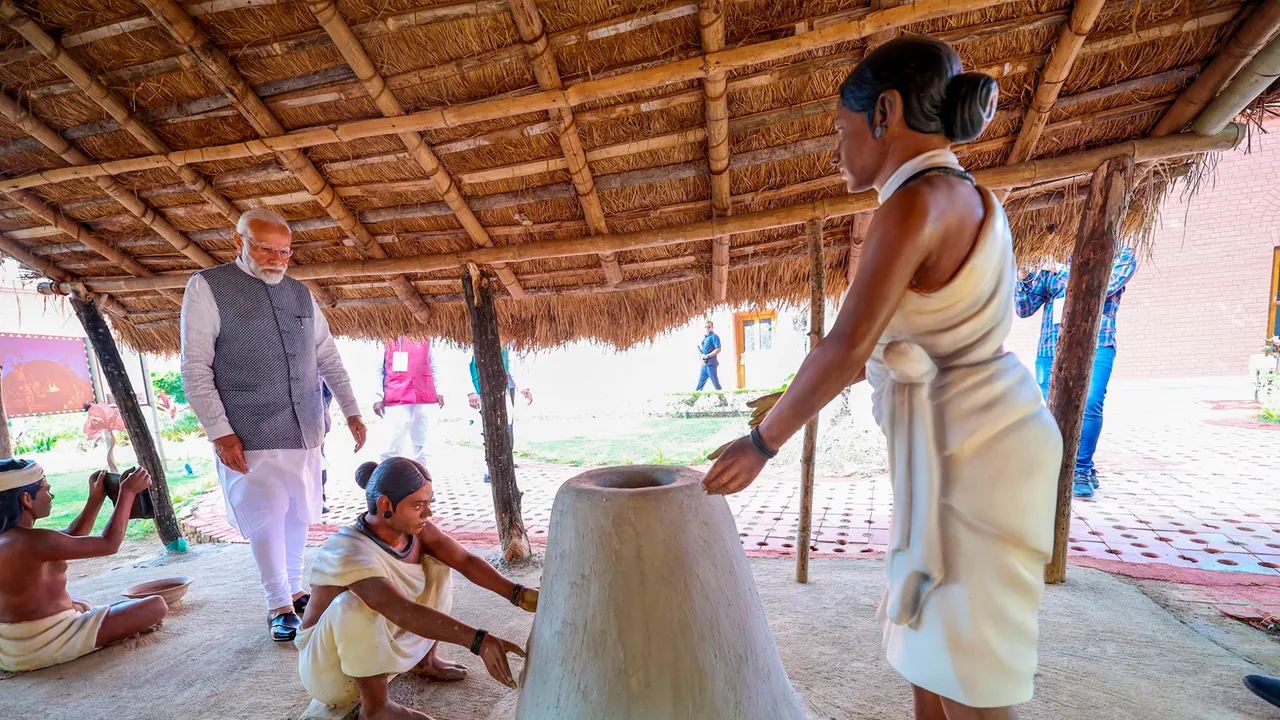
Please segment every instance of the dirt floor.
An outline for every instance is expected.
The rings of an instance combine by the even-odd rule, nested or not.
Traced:
[[[153,546],[130,544],[122,557],[72,565],[72,594],[96,602],[114,601],[121,589],[141,581],[176,575],[196,576],[190,593],[156,634],[92,654],[73,663],[0,681],[0,719],[208,718],[293,720],[305,709],[308,700],[296,676],[296,650],[267,640],[261,593],[247,546],[199,545],[185,558],[160,562],[149,556]],[[1245,626],[1178,607],[1178,587],[1149,581],[1128,581],[1091,568],[1072,567],[1068,585],[1049,588],[1043,612],[1037,697],[1022,710],[1025,718],[1137,719],[1278,718],[1280,712],[1253,697],[1241,685],[1241,676],[1255,672],[1280,673],[1280,645]],[[791,561],[760,559],[750,561],[787,670],[815,719],[909,719],[908,689],[882,658],[874,613],[882,586],[883,563],[875,560],[815,560],[809,585],[796,585]],[[410,677],[398,678],[393,685],[393,696],[443,720],[507,720],[515,694],[487,677],[479,663],[462,648],[449,648],[446,655],[472,665],[473,677],[454,685],[429,685]],[[527,638],[531,616],[514,611],[506,600],[456,581],[455,613],[463,620],[520,643]],[[537,583],[538,569],[512,574],[525,583]]]

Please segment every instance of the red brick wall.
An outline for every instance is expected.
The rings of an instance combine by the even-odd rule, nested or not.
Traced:
[[[1270,121],[1265,128],[1270,134],[1255,133],[1251,152],[1240,150],[1220,156],[1215,173],[1204,181],[1195,197],[1183,199],[1181,186],[1165,202],[1149,255],[1142,255],[1138,269],[1125,294],[1118,315],[1116,377],[1201,377],[1246,375],[1249,355],[1259,351],[1267,325],[1273,253],[1280,244],[1280,121]],[[1033,362],[1040,315],[1024,320],[1017,320],[1007,346],[1029,364]]]

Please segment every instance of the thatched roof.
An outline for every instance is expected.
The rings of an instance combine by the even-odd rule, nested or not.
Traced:
[[[308,278],[338,334],[378,338],[402,333],[464,339],[469,334],[459,281],[469,261],[484,266],[502,282],[499,310],[503,336],[530,348],[587,337],[627,347],[716,306],[807,298],[806,219],[824,220],[829,293],[842,293],[866,198],[847,198],[831,162],[833,98],[839,83],[868,47],[898,32],[929,33],[954,44],[967,64],[1000,78],[1001,111],[982,137],[957,152],[991,186],[1012,189],[1008,204],[1021,256],[1064,254],[1074,235],[1089,161],[1019,164],[1145,138],[1259,3],[1233,0],[1026,0],[922,0],[899,6],[887,0],[673,0],[196,0],[0,0],[0,192],[0,248],[47,277],[94,291],[123,340],[146,350],[176,350],[178,305],[186,275],[234,256],[230,234],[238,211],[269,206],[295,222],[295,276]],[[1185,174],[1193,153],[1234,142],[1174,135],[1152,145],[1128,145],[1144,173],[1129,224],[1142,229],[1170,180]]]

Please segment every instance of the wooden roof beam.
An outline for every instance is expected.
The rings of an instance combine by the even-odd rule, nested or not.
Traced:
[[[596,183],[603,189],[617,189],[688,177],[707,176],[709,172],[704,163],[695,161],[600,176]],[[828,151],[835,147],[835,135],[827,135],[739,154],[731,159],[732,168],[746,167]],[[1068,118],[1046,126],[1045,133],[1050,135],[1078,127],[1084,123],[1120,119],[1166,107],[1172,103],[1174,96],[1163,96],[1140,102]],[[515,206],[533,201],[575,197],[572,185],[563,183],[536,187],[526,191],[479,196],[472,199],[473,204],[489,209]],[[1058,107],[1065,107],[1184,78],[1192,71],[1183,68],[1060,99]],[[840,175],[831,175],[778,189],[732,196],[731,202],[734,206],[758,201],[767,196],[772,199],[836,186],[842,182]],[[413,217],[433,217],[449,214],[447,206],[439,204],[376,208],[360,213],[361,222],[376,222]],[[531,225],[497,226],[486,228],[491,235],[526,235],[538,232],[575,231],[585,229],[582,220]],[[425,180],[334,187],[339,197],[372,195],[422,186]],[[618,221],[648,218],[697,210],[705,206],[703,202],[693,201],[662,207],[622,213],[614,217]],[[396,243],[399,236],[408,239],[462,239],[466,236],[459,230],[422,233],[381,234],[373,236],[378,243]],[[958,152],[982,152],[1011,147],[1016,136],[1008,135],[956,146]],[[297,232],[333,227],[337,224],[327,217],[291,222]],[[206,230],[192,233],[193,240],[208,241],[230,239],[230,231]],[[20,238],[45,236],[58,233],[53,229],[34,228],[10,232],[12,236]],[[253,198],[260,205],[269,205],[298,200],[292,192],[288,194]],[[84,251],[68,245],[48,245],[36,249],[37,255]],[[119,242],[118,247],[154,245],[159,239],[135,238]],[[205,212],[208,206],[176,206],[165,209],[176,213],[189,208]],[[86,222],[91,226],[116,220],[123,216],[109,216]],[[6,211],[6,217],[26,217],[25,211]],[[322,241],[310,244],[317,249],[336,246]]]
[[[120,128],[128,132],[152,153],[163,154],[171,151],[158,136],[134,117],[122,101],[82,66],[27,15],[10,0],[0,0],[0,18],[21,35],[37,50],[119,123]],[[237,222],[240,213],[228,200],[215,190],[193,169],[184,165],[173,165],[174,169],[185,183],[193,185],[198,193],[218,208],[233,225]]]
[[[468,263],[518,262],[626,251],[708,240],[722,234],[739,234],[802,224],[811,219],[839,218],[871,210],[877,205],[874,191],[826,198],[810,202],[667,227],[619,234],[545,241],[438,254],[371,260],[316,263],[296,267],[293,276],[306,279],[341,277],[399,275],[461,268]],[[1014,189],[1087,174],[1112,157],[1131,156],[1138,163],[1233,149],[1247,135],[1244,126],[1235,123],[1214,137],[1202,137],[1189,133],[1130,141],[1064,156],[975,171],[974,176],[979,183],[993,189]],[[88,278],[83,280],[92,291],[128,292],[180,287],[186,282],[186,272],[147,278]],[[53,291],[64,292],[69,288],[58,285]]]
[[[96,185],[132,214],[200,267],[212,267],[218,263],[198,245],[190,240],[133,193],[108,175],[93,178]],[[67,141],[52,128],[21,106],[6,94],[0,92],[0,114],[34,138],[71,165],[84,165],[93,162],[86,155]]]
[[[4,193],[10,198],[26,207],[43,220],[78,242],[91,248],[118,267],[138,278],[148,278],[154,276],[154,272],[144,266],[131,256],[117,249],[83,226],[77,223],[46,203],[33,192],[22,190],[15,190]],[[170,289],[161,291],[160,295],[176,305],[181,306],[181,292]],[[44,270],[44,265],[48,263],[42,260],[39,264],[29,264],[30,268]]]
[[[383,117],[399,117],[405,114],[404,107],[389,89],[355,34],[342,17],[335,3],[330,0],[308,0],[307,6],[340,52]],[[409,131],[397,134],[409,155],[424,173],[472,240],[478,247],[493,247],[492,240],[461,194],[453,178],[418,132]],[[493,267],[499,279],[513,297],[522,297],[523,290],[511,270],[501,263]]]
[[[1069,20],[1062,28],[1043,69],[1017,138],[1007,160],[1007,164],[1016,164],[1030,159],[1048,121],[1051,112],[1089,33],[1093,28],[1106,0],[1075,0]]]
[[[4,233],[0,233],[0,252],[8,255],[20,263],[40,273],[56,282],[68,285],[78,285],[79,277],[32,253],[26,246]],[[130,313],[118,300],[105,293],[97,293],[94,297],[102,309],[118,317],[127,317]]]
[[[118,125],[154,153],[166,153],[171,151],[161,138],[132,115],[122,101],[81,65],[10,0],[0,0],[0,18],[25,39],[116,121]],[[175,164],[165,166],[176,172],[183,182],[208,202],[234,226],[238,222],[240,214],[236,207],[192,168]],[[311,284],[311,288],[320,304],[327,307],[332,305],[332,298],[317,285]],[[145,210],[129,200],[125,193],[122,204],[132,212],[139,211],[146,215]]]
[[[295,131],[281,137],[98,163],[92,166],[41,171],[17,178],[0,180],[0,189],[27,188],[84,178],[195,163],[271,155],[280,150],[343,142],[351,139],[389,135],[408,130],[424,130],[448,128],[562,106],[599,100],[684,80],[686,72],[701,78],[701,71],[685,67],[688,61],[679,61],[680,68],[665,66],[636,71],[621,77],[586,81],[563,92],[544,92],[513,98],[500,98],[413,113],[394,119],[383,118],[350,121],[327,126]],[[753,58],[793,55],[858,37],[875,28],[906,23],[906,10],[928,5],[929,17],[939,16],[938,7],[949,0],[919,0],[915,4],[874,13],[863,18],[817,32],[762,44],[770,47],[746,46],[699,58],[706,66],[743,67]],[[1228,6],[1213,8],[1195,16],[1102,37],[1086,44],[1081,54],[1102,53],[1192,31],[1214,27],[1231,21],[1242,5],[1235,3]],[[1047,57],[1038,55],[1007,60],[978,69],[1000,77],[1039,68]],[[975,5],[993,5],[991,0],[971,0]],[[847,58],[835,57],[830,63],[847,62]]]
[[[730,174],[729,117],[727,102],[728,85],[726,73],[722,71],[708,72],[703,84],[705,106],[707,154],[711,183],[711,207],[713,218],[731,214],[731,178]],[[705,55],[721,51],[725,48],[724,0],[701,0],[699,10],[702,49]],[[729,261],[729,235],[722,235],[711,239],[711,298],[714,303],[724,302],[727,296]]]
[[[1280,30],[1280,0],[1263,0],[1229,40],[1205,69],[1185,91],[1151,131],[1151,136],[1161,136],[1182,130],[1207,106],[1230,81],[1266,44],[1270,38]]]
[[[235,106],[260,136],[268,137],[284,134],[284,128],[266,107],[224,55],[196,25],[194,20],[182,7],[172,0],[142,0],[159,24],[198,64],[202,74],[234,102]],[[280,152],[279,158],[298,178],[317,203],[333,218],[354,241],[358,250],[367,257],[378,259],[386,257],[385,251],[373,240],[370,233],[336,195],[328,182],[302,152],[296,149]],[[391,281],[391,287],[420,322],[426,322],[430,316],[429,307],[402,276]]]
[[[549,114],[559,133],[559,141],[591,235],[606,235],[609,230],[571,107],[549,108]],[[519,34],[527,49],[537,82],[544,91],[560,91],[564,86],[544,28],[542,17],[533,0],[510,0],[509,5],[512,18]],[[617,284],[623,280],[615,253],[605,253],[599,258],[609,284]]]

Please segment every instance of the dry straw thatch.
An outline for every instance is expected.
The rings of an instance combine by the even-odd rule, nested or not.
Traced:
[[[459,283],[467,262],[479,262],[501,279],[500,332],[521,347],[546,347],[583,337],[627,348],[718,305],[807,301],[806,219],[824,219],[828,294],[843,293],[865,198],[848,198],[830,162],[835,89],[868,47],[898,32],[931,34],[954,44],[967,64],[997,76],[1002,94],[999,113],[982,138],[958,149],[963,161],[993,187],[1006,188],[1019,257],[1064,256],[1075,236],[1087,173],[1107,148],[1148,138],[1169,109],[1213,60],[1249,17],[1275,13],[1276,0],[920,0],[902,5],[854,0],[102,0],[0,0],[0,250],[61,285],[95,292],[125,343],[165,353],[177,349],[177,309],[186,275],[234,257],[231,229],[239,211],[271,206],[294,222],[297,277],[306,278],[339,334],[372,338],[406,334],[466,341],[469,331]],[[1119,147],[1139,157],[1142,175],[1127,227],[1138,240],[1151,225],[1159,198],[1194,171],[1196,153],[1237,142],[1235,127],[1214,140],[1174,136]]]

